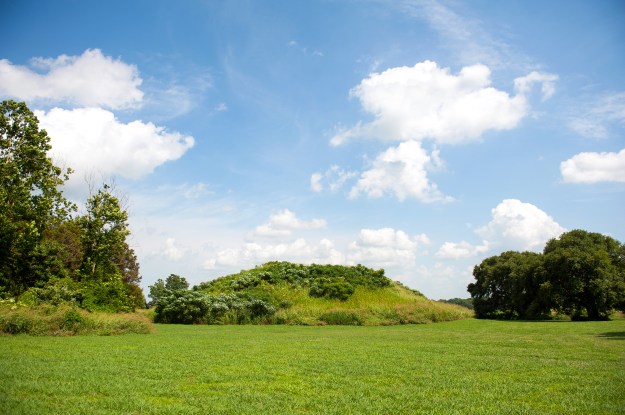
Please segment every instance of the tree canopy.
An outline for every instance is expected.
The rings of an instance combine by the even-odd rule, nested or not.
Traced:
[[[0,296],[26,297],[35,302],[53,298],[74,302],[86,308],[115,311],[132,309],[145,304],[139,284],[140,278],[136,255],[127,242],[129,232],[127,223],[128,215],[107,183],[87,200],[84,215],[78,215],[76,206],[63,196],[62,187],[72,170],[56,167],[48,154],[51,148],[50,139],[45,130],[40,130],[38,120],[25,104],[12,101],[3,101],[0,105]]]
[[[625,310],[625,246],[609,236],[580,230],[563,233],[559,238],[550,240],[546,245],[542,254],[510,251],[486,259],[474,268],[475,282],[468,285],[468,290],[472,297],[477,318],[506,318],[537,319],[547,317],[552,310],[568,315],[575,319],[588,319],[595,320],[607,318],[613,310]]]

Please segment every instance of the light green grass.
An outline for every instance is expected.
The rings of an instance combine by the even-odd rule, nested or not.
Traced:
[[[468,309],[457,305],[444,303],[430,300],[421,295],[417,295],[407,288],[396,284],[389,287],[370,289],[363,287],[357,287],[354,293],[345,302],[337,299],[317,298],[308,295],[308,288],[295,288],[287,286],[267,286],[257,290],[263,290],[271,296],[290,303],[290,307],[279,309],[275,315],[268,319],[268,323],[306,325],[321,325],[326,324],[323,317],[327,313],[348,313],[357,317],[359,324],[372,326],[377,325],[417,324],[464,319],[473,317],[474,313]]]
[[[625,320],[606,322],[514,322],[469,320],[436,324],[376,327],[224,326],[193,326],[159,325],[155,334],[102,337],[0,337],[0,413],[5,414],[493,414],[623,414],[625,410]]]

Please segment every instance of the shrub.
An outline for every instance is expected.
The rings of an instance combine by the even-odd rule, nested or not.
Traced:
[[[206,317],[211,307],[210,297],[204,293],[192,291],[169,291],[167,294],[161,297],[156,301],[155,318],[155,322],[162,323],[170,323],[193,324],[201,323]]]
[[[343,278],[339,278],[332,280],[328,278],[320,278],[313,283],[308,294],[313,297],[333,299],[338,299],[345,302],[354,292],[354,287]]]
[[[325,313],[320,316],[320,320],[330,325],[361,325],[362,323],[361,319],[356,313],[342,310],[336,310]]]
[[[82,299],[82,294],[79,289],[77,283],[70,278],[52,278],[42,287],[33,287],[26,291],[19,299],[27,305],[39,305],[45,303],[53,305],[68,304],[79,304]]]

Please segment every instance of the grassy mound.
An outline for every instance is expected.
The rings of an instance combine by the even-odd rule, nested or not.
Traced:
[[[213,296],[236,295],[241,297],[258,299],[276,311],[257,320],[254,322],[270,324],[325,325],[385,325],[425,323],[455,320],[472,317],[473,313],[464,307],[432,301],[426,298],[422,294],[386,277],[383,270],[375,270],[359,265],[353,267],[333,265],[303,265],[286,262],[271,262],[261,266],[206,282],[194,287],[194,291]],[[222,323],[232,322],[231,318],[223,318],[211,322]]]
[[[27,334],[39,336],[103,335],[112,335],[133,333],[140,334],[146,334],[154,331],[154,326],[146,316],[135,313],[118,314],[102,313],[93,313],[66,305],[55,306],[49,305],[43,305],[34,307],[18,304],[5,300],[0,306],[0,334],[8,335],[19,334]]]

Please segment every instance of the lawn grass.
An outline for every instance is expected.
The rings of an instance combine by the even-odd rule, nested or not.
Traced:
[[[51,337],[11,336],[0,337],[0,413],[7,414],[456,414],[623,414],[625,410],[625,319],[605,322],[508,322],[469,320],[423,325],[372,327],[325,326],[317,327],[287,326],[195,326],[159,325],[155,334],[148,335]]]

